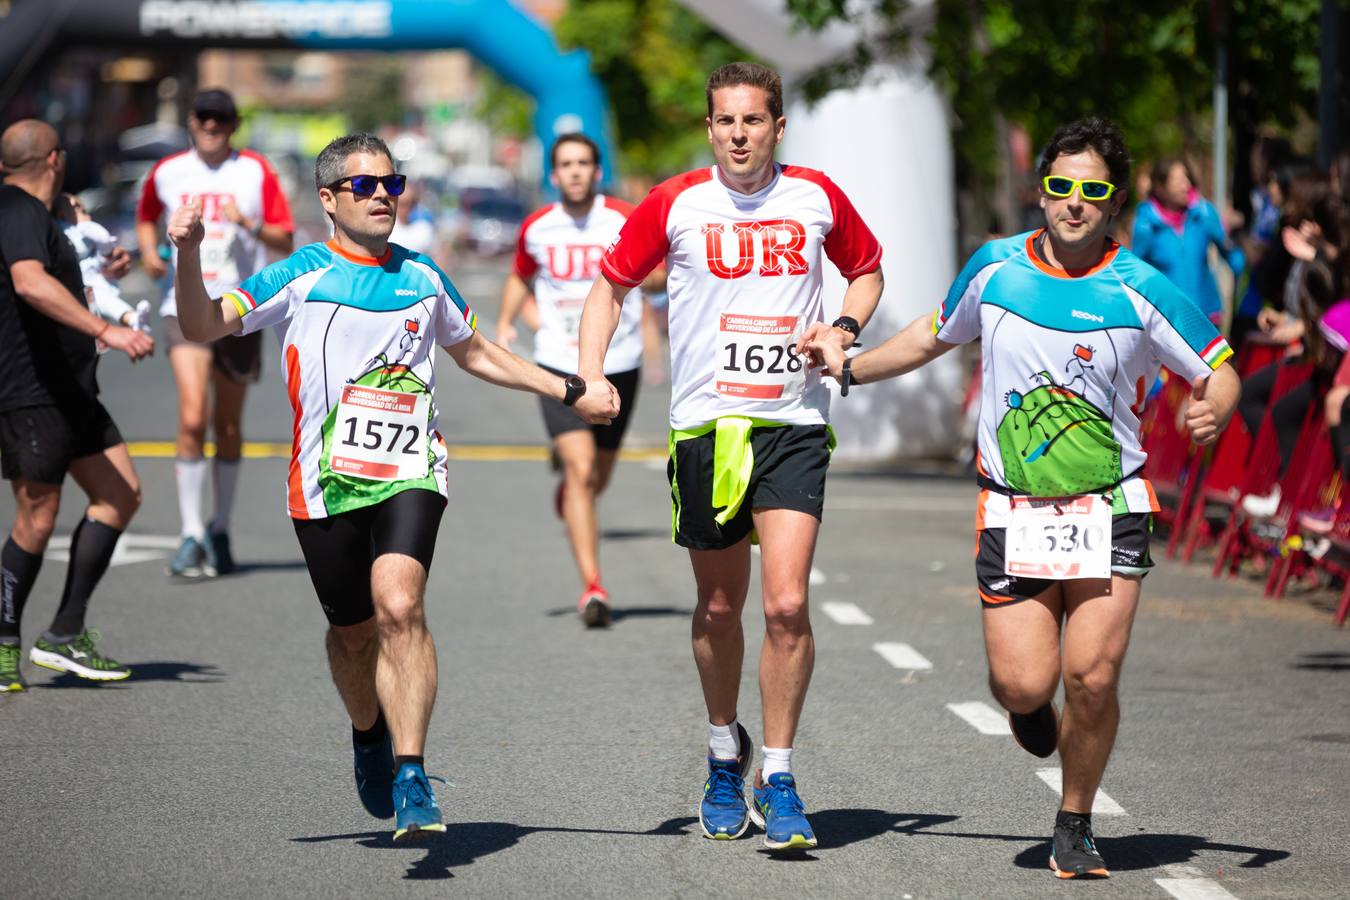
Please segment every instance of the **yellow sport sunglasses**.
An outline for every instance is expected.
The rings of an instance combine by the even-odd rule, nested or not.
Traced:
[[[1067,177],[1050,175],[1044,178],[1042,182],[1043,189],[1047,195],[1057,198],[1069,198],[1076,187],[1082,198],[1089,201],[1103,201],[1109,199],[1117,189],[1115,185],[1105,181],[1088,179],[1072,179]]]

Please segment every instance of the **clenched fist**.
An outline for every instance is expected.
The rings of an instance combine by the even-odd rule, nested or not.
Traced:
[[[206,232],[202,223],[202,205],[199,197],[176,210],[170,220],[166,230],[167,237],[180,251],[185,248],[199,246]]]

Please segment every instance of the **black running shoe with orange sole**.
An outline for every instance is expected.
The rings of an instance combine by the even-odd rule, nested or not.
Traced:
[[[1077,816],[1061,813],[1057,818],[1052,840],[1052,850],[1048,866],[1061,879],[1084,878],[1109,878],[1110,874],[1102,857],[1095,844],[1090,823]]]

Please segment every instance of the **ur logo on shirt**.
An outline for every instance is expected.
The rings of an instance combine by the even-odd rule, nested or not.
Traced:
[[[807,232],[802,223],[792,219],[781,218],[759,221],[731,223],[731,241],[727,236],[725,223],[710,223],[702,226],[702,232],[705,236],[708,266],[712,274],[722,279],[736,279],[748,275],[759,260],[758,274],[762,276],[807,275],[810,269],[804,254]],[[734,243],[734,263],[728,263],[728,246]]]
[[[600,271],[600,263],[605,251],[605,247],[593,244],[560,244],[547,246],[548,263],[550,272],[553,277],[561,281],[580,280],[594,281]]]

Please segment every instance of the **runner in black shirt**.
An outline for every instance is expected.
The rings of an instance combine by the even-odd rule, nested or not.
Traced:
[[[0,354],[0,474],[12,483],[16,504],[16,521],[0,555],[0,693],[24,689],[20,666],[20,619],[53,529],[65,474],[72,474],[91,502],[73,534],[65,586],[57,616],[30,652],[33,663],[93,680],[122,680],[131,671],[96,651],[97,634],[84,628],[87,600],[108,566],[117,540],[141,501],[139,482],[121,434],[98,399],[96,339],[137,361],[153,352],[153,339],[138,330],[107,324],[87,308],[76,252],[49,211],[65,174],[65,154],[52,127],[35,120],[22,120],[0,133],[0,163],[5,181],[0,187]]]

